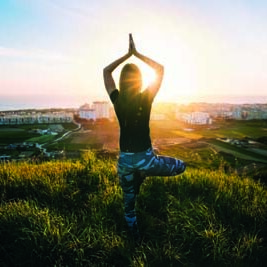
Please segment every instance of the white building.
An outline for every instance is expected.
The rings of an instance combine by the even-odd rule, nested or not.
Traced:
[[[242,119],[242,111],[241,107],[236,107],[233,111],[233,118],[236,119]]]
[[[0,119],[0,125],[15,125],[20,124],[49,123],[69,123],[73,121],[73,115],[72,113],[62,112],[54,112],[42,113],[38,113],[32,112],[34,113],[22,114],[1,114]]]
[[[97,119],[101,118],[105,118],[110,119],[110,109],[109,102],[105,101],[97,101],[93,102],[92,108],[95,110],[96,118]]]
[[[166,118],[165,114],[155,113],[152,112],[151,115],[151,120],[156,121],[161,121],[166,119]]]
[[[209,115],[208,113],[204,112],[193,112],[191,113],[177,113],[177,119],[179,119],[189,124],[199,125],[212,124],[212,120]]]
[[[91,108],[89,104],[85,103],[87,104],[82,105],[79,109],[79,117],[85,119],[92,120],[90,119],[95,120],[96,118],[96,114],[95,110]]]

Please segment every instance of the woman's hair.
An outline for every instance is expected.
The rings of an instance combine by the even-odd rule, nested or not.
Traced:
[[[136,95],[136,94],[141,92],[142,86],[142,75],[140,70],[135,64],[129,63],[122,68],[120,76],[119,87],[121,93],[131,96],[132,95]]]

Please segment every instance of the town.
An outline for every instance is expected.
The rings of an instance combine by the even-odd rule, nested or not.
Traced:
[[[117,152],[118,146],[118,138],[119,132],[117,120],[112,105],[106,101],[96,101],[91,104],[86,103],[77,108],[36,110],[38,109],[25,110],[2,111],[0,114],[0,161],[37,160],[60,158],[64,157],[71,158],[80,156],[80,150],[91,148],[101,151]],[[154,145],[158,148],[164,144],[170,146],[189,143],[193,141],[196,146],[196,141],[192,135],[192,130],[196,133],[205,129],[213,132],[217,129],[222,129],[226,127],[227,122],[232,122],[236,124],[248,121],[259,121],[267,119],[267,104],[245,104],[241,105],[233,104],[226,104],[192,103],[187,105],[183,105],[172,103],[154,103],[151,114],[152,134]],[[221,146],[227,139],[229,144],[235,142],[239,145],[245,143],[247,147],[249,142],[255,147],[255,140],[249,139],[243,140],[235,139],[235,137],[230,131],[228,135],[219,140]],[[257,152],[266,155],[265,147],[257,145]],[[202,133],[203,138],[208,138],[209,133]],[[265,132],[259,136],[265,136]],[[170,133],[166,136],[165,132]]]
[[[267,104],[234,104],[220,103],[216,104],[206,103],[193,103],[186,105],[171,103],[155,103],[152,110],[151,117],[151,121],[164,120],[175,120],[182,121],[188,124],[195,125],[210,125],[214,119],[237,120],[255,120],[267,119]],[[49,123],[72,123],[77,118],[78,118],[90,121],[94,121],[101,119],[115,120],[115,114],[112,107],[108,101],[96,101],[91,104],[86,103],[78,108],[69,109],[31,110],[25,110],[3,111],[0,114],[0,125],[40,124]]]

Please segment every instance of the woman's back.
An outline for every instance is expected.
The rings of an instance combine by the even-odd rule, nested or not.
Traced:
[[[118,93],[117,97],[114,102],[114,107],[120,126],[120,145],[121,151],[127,151],[136,152],[143,151],[152,146],[151,144],[149,124],[152,102],[147,93],[144,93],[140,93],[129,99],[125,99],[122,93]]]

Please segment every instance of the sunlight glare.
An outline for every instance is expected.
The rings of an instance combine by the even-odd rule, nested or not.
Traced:
[[[137,64],[136,65],[139,67],[142,74],[142,78],[143,82],[142,90],[145,90],[149,85],[155,81],[156,75],[153,69],[138,59],[137,59],[133,57],[126,62]]]
[[[155,81],[156,75],[154,71],[150,68],[144,65],[140,67],[142,73],[143,85],[143,89],[145,89],[151,84]]]

